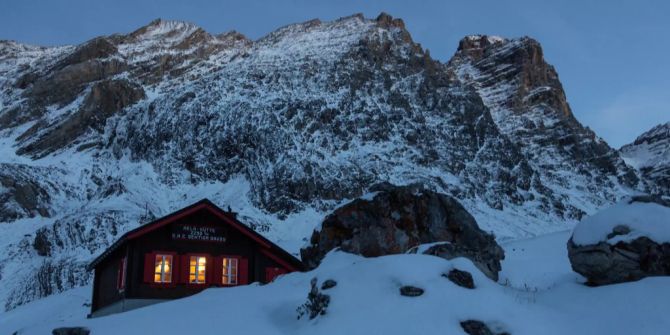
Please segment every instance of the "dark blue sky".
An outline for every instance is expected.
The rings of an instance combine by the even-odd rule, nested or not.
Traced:
[[[76,44],[99,35],[129,32],[157,18],[185,20],[192,22],[212,33],[236,30],[255,40],[281,26],[314,18],[329,20],[359,12],[373,18],[382,11],[403,18],[414,39],[430,50],[432,56],[446,62],[455,51],[459,40],[465,35],[479,33],[513,37],[528,35],[540,41],[543,46],[546,59],[557,68],[573,111],[579,120],[593,129],[615,147],[631,141],[640,133],[659,123],[670,121],[670,1],[553,1],[542,4],[538,1],[329,1],[251,1],[196,0],[186,1],[162,0],[109,0],[105,1],[85,0],[58,1],[0,0],[0,38],[41,45]]]

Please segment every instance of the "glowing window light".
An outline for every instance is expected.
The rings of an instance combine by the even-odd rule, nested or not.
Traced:
[[[155,256],[155,262],[154,283],[171,283],[172,277],[172,255],[159,255],[161,254]]]
[[[205,283],[206,273],[206,257],[202,256],[190,256],[189,273],[189,283],[200,284]]]

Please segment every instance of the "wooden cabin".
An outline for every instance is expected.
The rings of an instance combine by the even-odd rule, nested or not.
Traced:
[[[235,213],[222,210],[206,199],[126,233],[89,265],[89,270],[94,270],[91,318],[125,311],[167,300],[189,296],[209,287],[228,287],[248,284],[253,282],[268,283],[279,275],[303,269],[302,262],[237,220]]]

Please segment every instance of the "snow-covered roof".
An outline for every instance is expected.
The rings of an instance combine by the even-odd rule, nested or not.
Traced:
[[[662,200],[656,202],[647,197],[641,198],[629,198],[584,219],[575,227],[572,238],[574,244],[581,245],[596,244],[603,241],[614,244],[620,241],[630,241],[640,237],[646,237],[658,243],[670,243],[670,207],[661,204]],[[620,229],[620,234],[613,234],[613,230],[619,226],[625,226],[630,230],[626,233],[626,229]]]

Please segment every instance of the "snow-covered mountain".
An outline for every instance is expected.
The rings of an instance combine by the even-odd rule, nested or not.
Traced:
[[[658,125],[638,136],[634,142],[623,146],[619,151],[623,159],[630,165],[639,171],[640,175],[645,182],[650,193],[655,193],[670,196],[670,122]]]
[[[294,253],[326,213],[345,201],[365,194],[370,186],[383,181],[398,184],[422,183],[435,190],[456,196],[486,230],[495,232],[501,240],[558,230],[639,187],[635,171],[624,164],[618,153],[573,117],[555,71],[545,62],[539,44],[530,38],[510,39],[482,36],[465,37],[450,63],[439,62],[412,40],[402,21],[383,14],[373,20],[356,15],[329,22],[315,20],[283,27],[254,42],[235,32],[213,35],[189,23],[157,20],[131,33],[99,37],[81,45],[46,48],[0,40],[0,250],[0,299],[6,309],[88,282],[90,275],[82,267],[123,232],[205,197],[240,212],[240,219]]]

